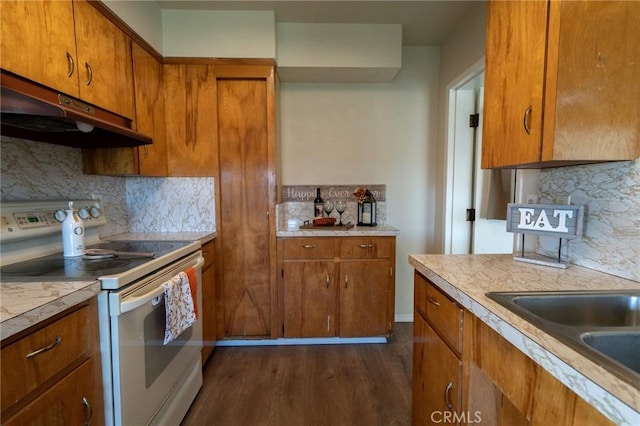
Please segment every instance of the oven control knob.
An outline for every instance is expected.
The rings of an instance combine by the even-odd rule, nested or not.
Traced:
[[[54,214],[54,218],[59,222],[61,223],[64,219],[66,216],[66,214],[64,210],[57,210]]]
[[[87,220],[89,217],[89,213],[87,209],[88,208],[81,208],[79,209],[78,210],[78,216],[83,220]]]
[[[101,214],[100,209],[94,206],[90,208],[89,213],[92,218],[97,219],[99,218]]]

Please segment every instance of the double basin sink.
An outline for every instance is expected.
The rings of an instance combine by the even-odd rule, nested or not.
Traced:
[[[621,379],[640,389],[640,290],[614,291],[530,292],[488,292],[487,296],[560,341],[568,345],[588,358],[598,363]]]

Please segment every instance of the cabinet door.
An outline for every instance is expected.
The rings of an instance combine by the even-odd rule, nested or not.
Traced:
[[[71,0],[47,1],[2,0],[0,4],[0,12],[2,19],[0,43],[0,58],[1,68],[73,96],[78,97],[78,64],[76,60],[76,45],[75,41],[73,8]]]
[[[334,270],[336,264],[332,261],[304,261],[302,262],[285,262],[283,267],[284,289],[284,337],[335,337],[336,286]]]
[[[202,246],[202,251],[205,262],[202,273],[202,305],[201,310],[202,314],[203,334],[203,345],[202,356],[203,364],[208,358],[212,352],[217,340],[216,307],[215,286],[214,247],[214,242],[212,241]]]
[[[139,173],[144,176],[167,176],[168,172],[166,139],[165,134],[165,114],[162,75],[162,64],[136,43],[132,43],[132,49],[135,96],[135,123],[137,131],[153,137],[153,145],[146,145],[136,148],[139,162]]]
[[[217,131],[216,124],[217,120],[215,78],[212,72],[213,67],[206,65],[167,64],[163,66],[164,92],[166,124],[166,140],[168,152],[168,172],[170,176],[217,176]]]
[[[77,50],[77,61],[76,65],[78,69],[80,98],[88,102],[101,107],[130,119],[134,117],[133,75],[130,41],[127,35],[85,0],[74,0],[74,13]]]
[[[417,396],[425,398],[421,401],[415,401],[421,408],[424,424],[442,424],[445,418],[453,418],[453,413],[460,413],[462,401],[461,381],[462,377],[462,363],[431,327],[425,322],[422,327],[423,334],[422,363],[421,369],[424,391]]]
[[[381,336],[390,334],[392,327],[388,304],[392,271],[392,267],[388,261],[342,261],[340,265],[339,296],[339,315],[340,319],[339,334],[342,337],[367,336]]]
[[[545,51],[547,39],[547,17],[548,3],[544,1],[489,1],[488,7],[483,134],[482,167],[487,168],[539,162],[541,157],[544,77],[545,79]]]
[[[412,376],[412,425],[425,425],[429,416],[426,410],[427,406],[423,403],[426,401],[426,388],[428,385],[423,370],[425,367],[426,357],[425,352],[426,332],[427,324],[420,314],[414,311],[413,334],[413,353]]]
[[[220,175],[219,184],[220,215],[219,219],[222,250],[220,254],[223,280],[225,336],[270,336],[272,331],[271,324],[271,288],[272,270],[275,278],[275,266],[271,266],[271,255],[275,256],[275,233],[272,240],[270,212],[274,203],[271,199],[270,162],[267,129],[267,82],[263,79],[238,79],[217,79],[219,158]]]

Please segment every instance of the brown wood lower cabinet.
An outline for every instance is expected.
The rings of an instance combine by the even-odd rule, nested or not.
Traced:
[[[601,426],[614,424],[599,412],[483,322],[446,295],[434,284],[416,271],[414,283],[414,338],[412,420],[412,425],[453,424],[482,424],[504,426],[536,425],[573,426]]]
[[[1,388],[1,421],[3,425],[74,425],[85,424],[104,425],[104,414],[97,316],[97,300],[93,298],[21,333],[3,340],[1,352],[2,361]]]
[[[395,293],[395,237],[295,237],[297,238],[278,238],[279,286],[283,337],[352,337],[387,336],[393,334]]]
[[[202,363],[204,364],[211,355],[215,346],[217,338],[216,306],[217,302],[216,296],[215,257],[215,253],[214,240],[202,245],[202,254],[205,262],[202,271],[202,303],[201,312],[203,336]]]

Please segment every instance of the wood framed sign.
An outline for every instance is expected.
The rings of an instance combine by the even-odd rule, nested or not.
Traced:
[[[549,236],[559,238],[574,239],[582,236],[584,222],[584,206],[570,205],[528,204],[521,204],[509,203],[507,211],[507,232],[515,233],[530,234],[541,236]]]

